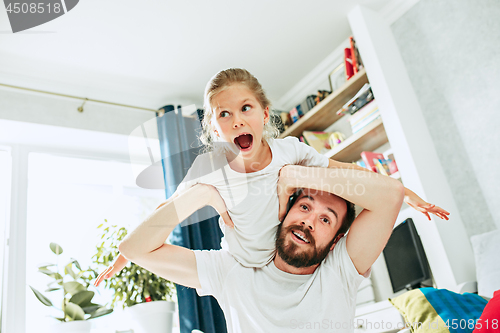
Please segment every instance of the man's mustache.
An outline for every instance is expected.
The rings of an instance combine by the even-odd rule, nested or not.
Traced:
[[[315,246],[315,240],[310,231],[309,228],[305,227],[301,225],[292,225],[287,227],[285,232],[287,233],[293,231],[301,231],[309,241],[310,243],[308,244]]]

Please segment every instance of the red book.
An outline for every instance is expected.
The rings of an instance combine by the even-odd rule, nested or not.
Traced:
[[[348,39],[350,40],[351,52],[351,56],[353,68],[354,75],[355,74],[358,72],[358,64],[356,54],[356,48],[354,39],[352,36]]]
[[[354,75],[354,71],[352,61],[352,56],[351,49],[349,48],[345,48],[344,53],[345,64],[346,72],[346,79],[348,80]]]

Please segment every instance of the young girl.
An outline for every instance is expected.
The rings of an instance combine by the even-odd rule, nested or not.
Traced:
[[[220,218],[219,223],[224,235],[222,247],[226,249],[243,265],[249,267],[262,267],[272,260],[274,255],[276,230],[280,222],[277,184],[280,169],[287,164],[298,164],[307,166],[341,168],[353,168],[369,171],[352,164],[333,161],[320,154],[311,147],[300,142],[294,136],[276,140],[278,131],[271,121],[270,112],[270,103],[257,79],[244,69],[227,69],[216,74],[208,83],[205,90],[203,132],[200,138],[207,148],[208,152],[198,156],[174,195],[183,191],[198,183],[213,185],[218,191],[226,205],[229,216],[224,220]],[[430,219],[428,212],[446,220],[449,213],[438,207],[427,203],[410,190],[405,189],[405,200],[409,205],[422,212]],[[128,261],[121,254],[113,265],[100,274],[95,283],[96,286],[105,278],[109,278],[124,267]]]

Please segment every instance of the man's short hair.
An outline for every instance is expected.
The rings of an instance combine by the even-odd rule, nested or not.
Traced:
[[[342,220],[341,225],[333,239],[335,239],[340,234],[344,234],[348,231],[352,224],[355,218],[355,205],[351,202],[350,202],[340,197],[338,197],[345,201],[347,209],[344,217]],[[299,189],[291,196],[290,196],[287,207],[287,215],[291,208],[295,203],[297,199],[303,191],[303,189]]]

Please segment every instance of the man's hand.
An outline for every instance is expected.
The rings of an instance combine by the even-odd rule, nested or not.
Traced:
[[[129,262],[121,253],[117,258],[112,265],[109,266],[106,270],[99,274],[99,275],[94,283],[94,286],[98,287],[101,282],[105,279],[107,279],[120,272]]]
[[[439,207],[432,204],[428,203],[421,198],[412,191],[406,188],[405,189],[405,193],[404,200],[409,206],[422,213],[430,220],[431,220],[429,213],[431,213],[442,219],[449,220],[448,216],[450,213],[443,209]]]

